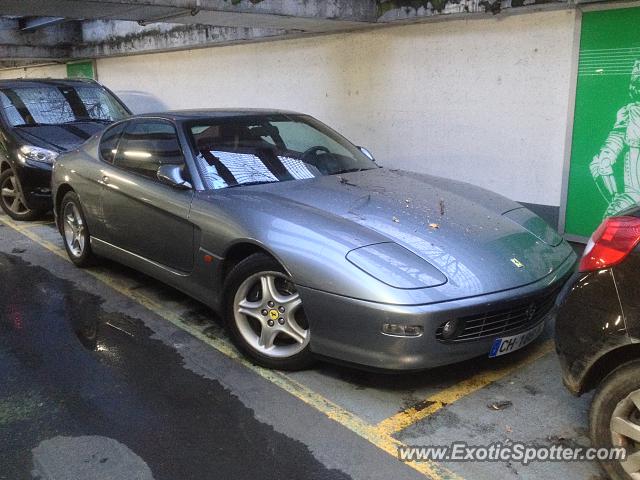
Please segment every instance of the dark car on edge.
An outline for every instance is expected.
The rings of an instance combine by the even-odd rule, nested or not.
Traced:
[[[0,207],[12,218],[18,220],[33,220],[51,208],[51,192],[50,185],[52,164],[60,153],[75,149],[86,140],[109,124],[131,114],[128,108],[110,91],[95,81],[82,79],[65,80],[37,79],[0,80]]]
[[[626,460],[602,462],[604,468],[612,479],[640,479],[640,207],[634,207],[614,217],[607,218],[592,236],[587,245],[578,271],[565,287],[558,300],[560,306],[556,322],[556,345],[563,371],[564,383],[571,392],[577,395],[596,389],[590,412],[590,436],[595,447],[626,447],[627,455]]]

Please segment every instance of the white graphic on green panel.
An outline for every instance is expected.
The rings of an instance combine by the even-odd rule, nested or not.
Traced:
[[[603,196],[609,204],[605,212],[605,217],[613,215],[631,206],[640,203],[640,60],[636,60],[632,70],[629,88],[630,102],[618,111],[615,124],[600,151],[593,159],[590,165],[591,174]],[[614,174],[614,166],[619,159],[623,159],[623,184],[620,185]]]

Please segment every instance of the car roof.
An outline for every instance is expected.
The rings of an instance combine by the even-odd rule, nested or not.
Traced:
[[[37,79],[33,78],[28,79],[12,79],[0,80],[0,89],[5,88],[36,87],[45,85],[50,86],[67,86],[92,85],[101,86],[98,82],[92,79],[83,79],[79,78],[75,79],[64,79],[42,78]]]
[[[220,118],[265,115],[281,114],[300,115],[300,113],[292,111],[272,109],[188,109],[186,110],[175,110],[162,112],[141,114],[132,116],[129,119],[135,118],[158,117],[176,121],[202,120]]]

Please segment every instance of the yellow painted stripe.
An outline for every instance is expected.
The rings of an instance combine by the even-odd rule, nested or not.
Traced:
[[[54,221],[50,220],[43,220],[39,221],[30,221],[20,225],[22,228],[26,228],[43,226],[54,225],[55,223]]]
[[[39,244],[46,249],[67,260],[66,251],[64,248],[49,241],[37,235],[30,231],[30,223],[20,224],[0,215],[0,222],[25,236],[35,242]]]
[[[179,315],[138,290],[130,290],[111,278],[108,274],[89,269],[84,271],[119,293],[135,301],[179,328],[185,331],[251,370],[294,396],[382,450],[396,458],[398,447],[407,446],[376,426],[372,425],[297,381],[281,372],[262,368],[251,363],[238,352],[229,342],[219,338],[211,338],[195,327],[185,323]],[[0,221],[63,259],[69,261],[65,249],[35,234],[27,227],[1,216]],[[405,462],[409,467],[434,480],[463,480],[459,476],[445,467],[433,462]]]
[[[554,347],[553,339],[534,345],[528,356],[520,361],[496,370],[480,373],[430,396],[413,406],[382,421],[377,425],[381,432],[390,435],[394,434],[423,419],[433,414],[444,407],[459,400],[464,397],[483,388],[492,383],[501,379],[535,361],[552,351]]]

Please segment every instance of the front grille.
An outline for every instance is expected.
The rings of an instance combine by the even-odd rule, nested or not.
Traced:
[[[514,303],[509,307],[467,316],[459,318],[457,327],[454,336],[448,339],[443,338],[443,324],[436,331],[436,338],[441,341],[448,342],[461,342],[499,336],[524,330],[537,324],[543,317],[549,313],[553,306],[560,289],[556,288],[540,295],[520,302]]]

